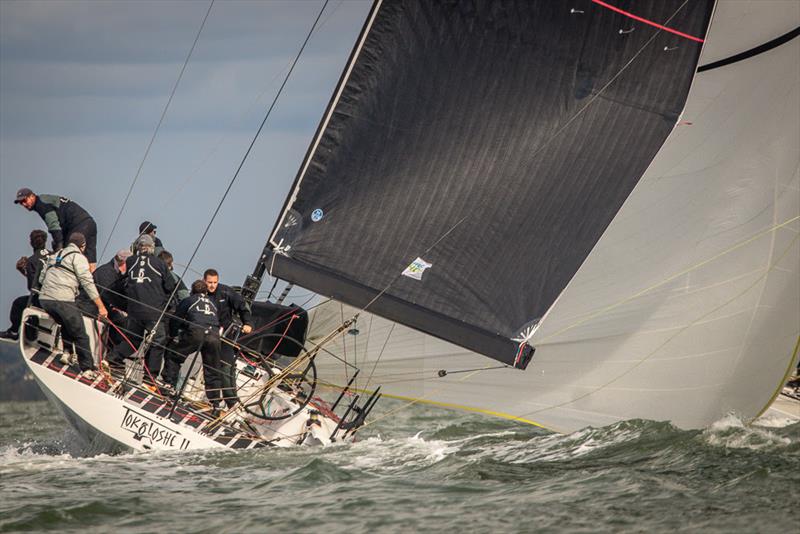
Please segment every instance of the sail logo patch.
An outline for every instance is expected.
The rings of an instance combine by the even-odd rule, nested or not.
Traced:
[[[311,219],[313,222],[317,222],[321,220],[324,216],[324,213],[322,209],[317,208],[313,211],[311,215]]]
[[[418,256],[402,273],[403,276],[406,276],[417,280],[421,280],[423,275],[424,271],[432,266],[432,264],[427,262]]]

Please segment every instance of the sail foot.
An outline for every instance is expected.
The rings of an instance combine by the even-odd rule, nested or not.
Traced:
[[[272,269],[270,274],[313,291],[357,308],[368,306],[366,311],[426,333],[511,366],[517,362],[517,366],[524,369],[532,355],[532,347],[525,344],[521,351],[519,343],[503,335],[485,330],[393,296],[389,291],[380,291],[360,284],[330,271],[324,270],[303,261],[272,252],[270,263]]]

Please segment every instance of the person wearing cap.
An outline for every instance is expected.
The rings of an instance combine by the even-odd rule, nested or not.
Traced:
[[[47,239],[47,232],[37,229],[31,232],[29,238],[33,253],[30,257],[21,257],[16,264],[17,269],[26,279],[29,293],[16,298],[12,303],[10,314],[11,327],[5,331],[0,332],[0,338],[17,340],[24,309],[28,306],[29,301],[38,306],[38,298],[35,293],[39,288],[39,276],[47,261],[48,253],[46,249]]]
[[[145,233],[138,238],[136,244],[136,253],[126,260],[125,291],[127,298],[127,318],[125,334],[135,346],[139,346],[149,332],[155,331],[152,342],[146,355],[146,368],[145,379],[150,381],[159,375],[163,361],[164,348],[167,340],[165,320],[159,320],[175,287],[175,282],[165,263],[159,258],[153,255],[155,247],[154,239],[150,235]],[[116,345],[108,357],[109,366],[116,372],[124,371],[124,360],[132,355],[134,351],[127,342]]]
[[[104,320],[107,316],[107,311],[100,297],[91,274],[88,261],[84,254],[86,247],[86,239],[81,233],[75,232],[69,235],[67,246],[50,255],[46,266],[40,275],[41,287],[39,294],[40,305],[55,321],[61,325],[64,338],[69,339],[75,344],[79,367],[83,376],[92,380],[96,378],[95,367],[90,347],[89,339],[84,326],[83,317],[75,302],[81,287],[98,308],[98,319]]]
[[[22,188],[17,191],[14,203],[21,205],[30,211],[35,211],[44,221],[52,237],[52,249],[57,252],[64,247],[64,237],[76,233],[82,234],[86,240],[85,255],[89,263],[90,271],[94,271],[97,259],[96,247],[97,229],[95,221],[88,212],[75,202],[65,197],[44,194],[38,195],[28,188]]]
[[[159,256],[164,249],[163,242],[156,236],[157,226],[150,221],[144,220],[139,226],[139,236],[148,235],[153,238],[155,247],[153,256]],[[135,252],[135,248],[136,240],[130,249]]]

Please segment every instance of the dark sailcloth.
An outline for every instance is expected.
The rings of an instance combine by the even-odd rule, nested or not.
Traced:
[[[269,263],[271,274],[355,306],[369,305],[370,311],[509,364],[520,357],[520,338],[543,316],[579,268],[674,127],[684,105],[713,8],[713,1],[617,2],[617,7],[668,29],[649,24],[589,0],[556,3],[549,0],[467,1],[384,0],[375,4],[271,236]]]

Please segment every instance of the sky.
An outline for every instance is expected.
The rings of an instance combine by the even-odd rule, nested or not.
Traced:
[[[26,293],[25,279],[13,269],[17,258],[31,254],[28,238],[31,229],[46,227],[38,215],[12,203],[20,187],[29,187],[37,193],[63,195],[77,202],[95,218],[98,228],[98,256],[105,244],[210,3],[206,0],[144,1],[0,0],[0,309],[0,330],[8,327],[7,311],[13,298]],[[228,1],[216,0],[118,225],[99,263],[108,261],[118,249],[129,246],[143,220],[154,221],[166,249],[172,252],[177,266],[186,264],[322,6],[323,0],[274,1],[270,0]],[[252,271],[371,6],[364,0],[329,0],[319,23],[191,267],[187,283],[210,266],[220,271],[222,282],[237,286]]]

